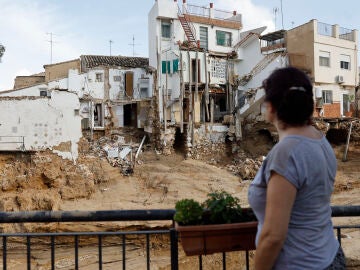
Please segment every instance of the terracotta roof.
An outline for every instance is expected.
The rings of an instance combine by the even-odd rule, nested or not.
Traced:
[[[80,57],[82,64],[83,67],[87,68],[91,68],[101,66],[123,67],[134,68],[148,68],[149,66],[149,59],[147,58],[141,57],[137,57],[115,56],[111,56],[89,55],[81,55]]]

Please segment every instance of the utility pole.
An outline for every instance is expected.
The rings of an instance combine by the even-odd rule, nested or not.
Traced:
[[[111,48],[113,41],[112,40],[109,40],[110,50],[110,57],[112,54]]]
[[[53,38],[53,34],[55,37],[55,33],[54,35],[51,31],[50,33],[45,33],[48,35],[50,35],[50,40],[47,41],[50,43],[50,64],[52,64],[53,47],[53,42],[54,44]]]

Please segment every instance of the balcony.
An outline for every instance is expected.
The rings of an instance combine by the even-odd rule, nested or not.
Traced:
[[[268,53],[284,51],[286,50],[285,37],[285,30],[281,30],[274,32],[266,34],[267,35],[260,36],[261,46],[261,52]]]
[[[317,22],[317,34],[319,35],[337,38],[350,41],[355,41],[355,34],[354,30],[349,29],[341,27],[337,25],[332,25],[320,22]]]
[[[207,266],[212,267],[217,264],[219,269],[224,269],[228,266],[237,266],[241,269],[250,269],[250,261],[249,251],[225,253],[195,257],[185,257],[182,250],[178,244],[178,236],[172,225],[163,225],[159,227],[159,221],[168,224],[173,224],[174,209],[165,210],[135,210],[101,211],[47,212],[0,212],[0,223],[5,224],[21,225],[25,223],[48,223],[64,228],[65,221],[69,229],[71,225],[78,226],[83,225],[86,229],[97,224],[102,227],[113,228],[108,231],[98,232],[87,231],[77,232],[48,232],[52,226],[44,226],[47,232],[0,233],[2,240],[1,247],[2,256],[0,262],[4,270],[23,265],[22,269],[127,269],[154,269],[163,268],[177,270],[181,266],[187,267],[196,265],[200,270]],[[360,217],[360,206],[332,206],[332,217]],[[343,235],[360,229],[360,224],[353,225],[358,221],[354,220],[351,224],[335,225],[334,231],[340,244],[346,249],[347,239],[342,240]],[[135,221],[156,222],[155,229],[126,231],[122,230],[118,222],[131,221],[127,228],[131,227],[136,228]]]
[[[242,29],[241,14],[239,14],[235,11],[227,11],[213,8],[213,4],[210,4],[210,7],[198,6],[197,5],[185,4],[183,7],[182,12],[187,18],[187,19],[193,23],[201,23],[205,24],[233,29]]]

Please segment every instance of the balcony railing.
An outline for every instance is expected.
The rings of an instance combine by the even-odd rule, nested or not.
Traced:
[[[342,39],[348,40],[351,41],[355,41],[354,38],[353,31],[349,29],[341,27],[339,27],[339,38]]]
[[[217,9],[212,9],[202,6],[187,4],[187,14],[197,16],[209,18],[211,17],[214,19],[220,20],[229,21],[239,22],[239,18],[235,16],[237,14],[234,12]]]
[[[332,25],[320,22],[318,22],[317,25],[317,33],[320,35],[329,36],[333,36],[333,27]]]
[[[123,231],[118,229],[106,232],[89,232],[23,233],[4,233],[0,234],[2,241],[0,248],[2,255],[0,261],[3,270],[12,269],[14,265],[27,265],[22,269],[86,269],[91,265],[92,269],[124,269],[128,268],[135,269],[150,269],[150,265],[168,260],[165,264],[173,270],[179,269],[179,254],[177,233],[171,225],[169,228],[157,230]],[[29,223],[70,222],[75,225],[91,222],[134,221],[172,221],[175,210],[170,209],[166,210],[137,210],[103,211],[25,212],[0,212],[0,223],[16,224]],[[332,211],[332,217],[360,217],[360,206],[333,206]],[[341,232],[345,229],[359,229],[360,225],[334,226],[339,241],[341,245]],[[158,260],[154,255],[153,245],[164,246],[169,255],[162,253],[162,257]],[[226,254],[222,253],[217,262],[225,270],[227,263]],[[199,256],[196,264],[203,270],[203,263],[209,256],[204,257]],[[249,251],[244,251],[246,269],[249,269]],[[159,244],[160,237],[163,241]]]
[[[199,16],[204,17],[210,17],[210,8],[205,7],[201,6],[199,6],[187,4],[187,13],[191,15]]]
[[[4,149],[5,150],[14,150],[25,151],[25,137],[23,136],[0,136],[0,150]]]

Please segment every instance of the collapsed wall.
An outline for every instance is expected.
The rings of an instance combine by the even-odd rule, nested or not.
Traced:
[[[77,95],[66,91],[52,91],[51,96],[39,97],[0,97],[0,107],[3,108],[0,118],[0,151],[36,151],[50,149],[55,153],[63,157],[72,160],[76,160],[78,156],[78,146],[77,144],[82,136],[81,127],[81,120],[78,114],[80,106]]]

